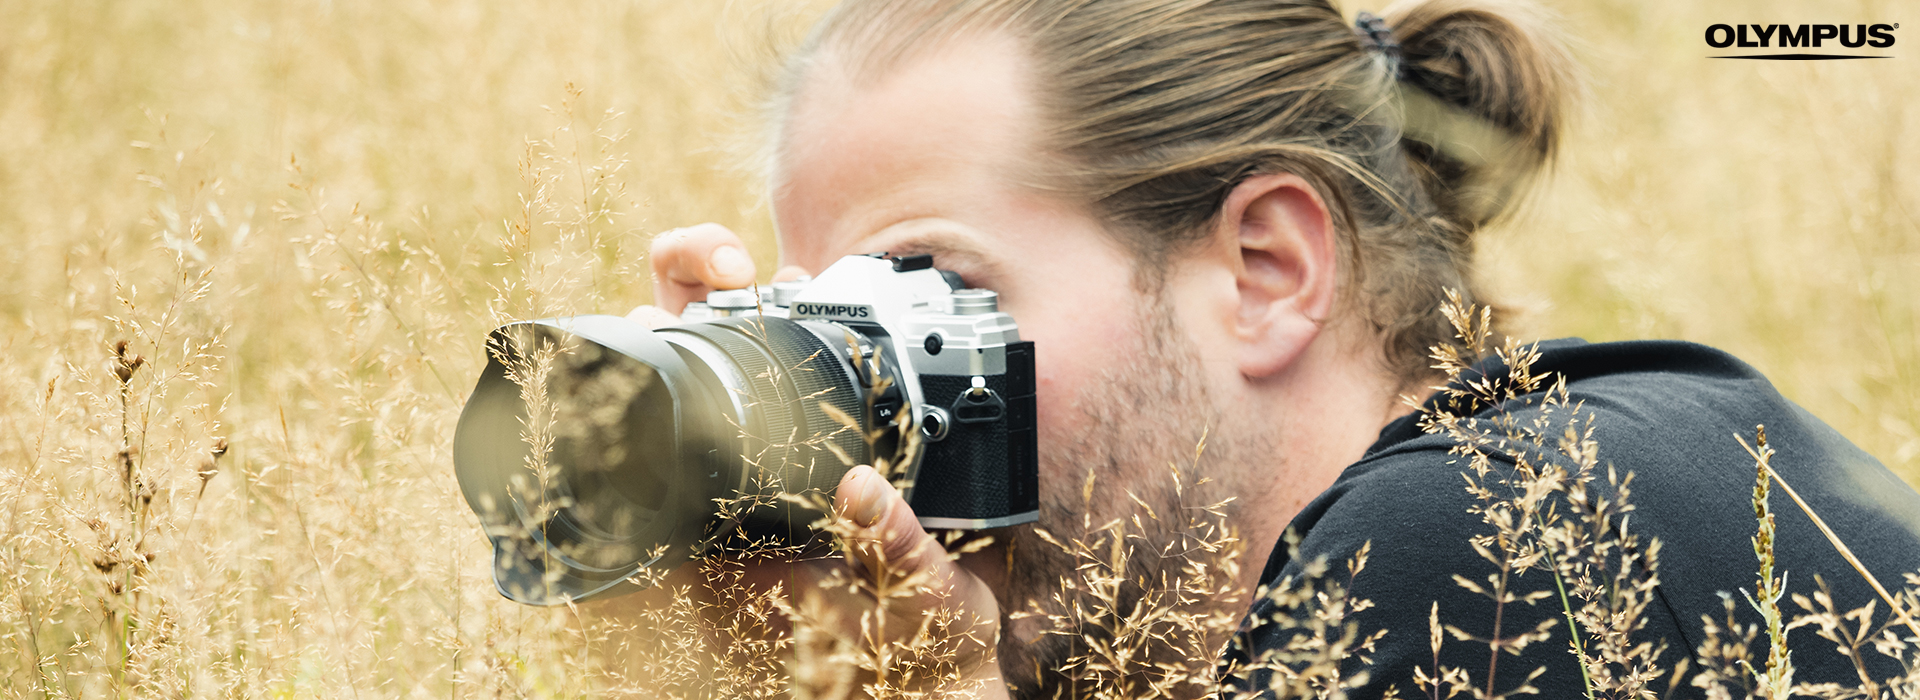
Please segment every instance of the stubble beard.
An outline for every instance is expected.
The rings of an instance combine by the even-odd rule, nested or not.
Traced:
[[[1094,386],[1081,392],[1072,408],[1083,416],[1084,431],[1074,436],[1050,436],[1055,446],[1040,453],[1044,478],[1038,527],[1069,543],[1114,520],[1140,518],[1125,565],[1127,581],[1161,581],[1179,575],[1184,559],[1158,555],[1191,534],[1187,526],[1190,509],[1217,504],[1235,492],[1240,477],[1273,467],[1280,454],[1255,417],[1234,415],[1216,406],[1198,374],[1199,357],[1180,329],[1163,294],[1148,295],[1136,312],[1142,332],[1135,348]],[[1064,666],[1091,650],[1083,635],[1103,633],[1085,620],[1066,620],[1073,628],[1059,629],[1046,615],[1067,615],[1074,598],[1086,595],[1064,585],[1087,560],[1044,540],[1033,528],[1016,528],[1007,536],[1009,569],[1004,595],[1000,665],[1017,698],[1079,697],[1086,690]],[[1165,658],[1172,650],[1148,648],[1142,666],[1160,661],[1188,670],[1210,668],[1216,658]],[[1119,616],[1126,615],[1141,591],[1125,592]],[[1184,494],[1176,488],[1172,467],[1183,466]],[[1158,517],[1148,517],[1126,494],[1141,499]],[[1083,498],[1081,486],[1092,471],[1092,498]],[[1195,470],[1195,449],[1204,437],[1206,447]]]

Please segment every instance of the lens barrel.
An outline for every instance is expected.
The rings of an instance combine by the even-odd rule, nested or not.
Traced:
[[[489,336],[489,360],[456,429],[454,457],[461,488],[495,545],[495,579],[502,595],[522,603],[551,604],[639,588],[708,548],[742,540],[802,546],[814,536],[810,526],[822,513],[781,494],[798,495],[805,502],[830,503],[834,488],[848,467],[872,459],[860,430],[840,423],[823,405],[867,426],[861,381],[849,361],[863,339],[836,324],[744,315],[652,331],[619,316],[578,316],[509,324]]]

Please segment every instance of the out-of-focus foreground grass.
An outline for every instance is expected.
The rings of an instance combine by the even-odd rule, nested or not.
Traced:
[[[712,219],[753,236],[762,270],[773,269],[769,224],[746,162],[755,71],[825,3],[641,0],[533,6],[467,1],[24,1],[0,8],[0,504],[0,688],[21,695],[446,696],[579,693],[621,682],[581,672],[621,637],[499,599],[487,579],[486,547],[452,477],[449,447],[454,419],[482,361],[482,334],[499,319],[566,312],[620,312],[647,299],[645,249],[651,232]],[[1486,274],[1534,336],[1691,339],[1732,350],[1910,481],[1920,481],[1920,202],[1912,186],[1920,126],[1902,97],[1920,88],[1919,57],[1807,64],[1708,60],[1699,35],[1711,22],[1894,22],[1885,3],[1665,3],[1598,0],[1561,6],[1593,80],[1588,112],[1567,139],[1560,173],[1522,219],[1485,239]],[[142,360],[116,376],[115,343]]]

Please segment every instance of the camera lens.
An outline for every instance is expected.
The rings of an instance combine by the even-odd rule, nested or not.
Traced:
[[[729,478],[722,498],[737,497],[751,506],[727,511],[719,528],[745,528],[747,536],[796,541],[810,537],[809,525],[818,513],[796,513],[780,494],[830,493],[848,467],[833,451],[864,461],[868,449],[858,430],[837,422],[823,404],[864,424],[866,420],[862,389],[852,365],[851,348],[865,340],[836,325],[763,317],[732,318],[660,329],[657,334],[687,356],[703,382],[720,399],[717,414],[724,414],[725,433],[711,436],[713,443],[731,443],[735,475]]]
[[[846,348],[847,329],[830,324],[758,317],[734,317],[652,331],[617,316],[585,316],[515,324],[496,330],[489,342],[489,361],[456,429],[454,455],[461,488],[496,546],[495,575],[502,594],[521,602],[551,604],[640,585],[632,579],[645,568],[662,574],[706,548],[736,537],[804,543],[818,515],[778,494],[830,493],[848,466],[834,451],[861,462],[870,459],[860,432],[837,422],[823,403],[863,424],[866,417]]]

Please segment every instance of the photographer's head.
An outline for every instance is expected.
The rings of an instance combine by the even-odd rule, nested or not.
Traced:
[[[1355,459],[1399,410],[1398,396],[1429,384],[1428,347],[1453,340],[1439,306],[1450,288],[1473,301],[1472,234],[1500,213],[1552,153],[1566,80],[1562,54],[1526,15],[1477,3],[1432,1],[1387,12],[1392,37],[1361,33],[1324,0],[848,0],[825,19],[790,65],[774,108],[773,194],[783,262],[817,272],[841,255],[866,252],[928,253],[975,285],[994,289],[1038,351],[1043,527],[1070,531],[1089,507],[1096,524],[1130,511],[1129,490],[1163,513],[1172,498],[1165,470],[1210,430],[1202,473],[1239,502],[1232,521],[1246,537],[1254,569],[1292,515]],[[1072,564],[1023,531],[1013,534],[1012,573],[981,563],[1009,612],[1055,589]],[[1029,623],[1013,622],[1001,663],[1019,682],[1030,668],[1055,668]],[[1079,487],[1090,468],[1099,479],[1093,503],[1082,505]]]
[[[1567,85],[1565,56],[1523,9],[1484,2],[1433,1],[1408,4],[1386,13],[1397,47],[1380,48],[1324,1],[1230,0],[1173,3],[1159,0],[851,0],[832,11],[789,65],[775,109],[780,127],[773,167],[784,242],[816,234],[788,213],[822,183],[806,181],[822,150],[877,171],[890,158],[928,171],[941,156],[966,159],[995,184],[1081,209],[1131,255],[1143,291],[1156,291],[1180,260],[1218,235],[1229,194],[1251,177],[1275,173],[1299,174],[1322,197],[1338,237],[1342,303],[1381,335],[1389,369],[1410,381],[1425,375],[1427,349],[1452,337],[1437,309],[1445,288],[1471,293],[1471,234],[1493,218],[1551,154]],[[835,131],[860,136],[858,153],[833,140]],[[963,146],[955,125],[991,140]],[[887,138],[912,135],[934,149]]]

